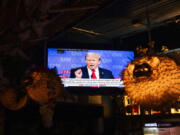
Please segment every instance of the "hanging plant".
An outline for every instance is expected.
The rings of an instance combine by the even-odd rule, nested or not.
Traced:
[[[123,79],[125,87],[125,90],[131,99],[135,101],[137,103],[145,106],[152,107],[160,106],[164,104],[171,103],[171,104],[175,103],[180,96],[180,68],[174,61],[174,60],[164,56],[143,56],[145,57],[137,58],[129,64],[126,68],[123,73]]]

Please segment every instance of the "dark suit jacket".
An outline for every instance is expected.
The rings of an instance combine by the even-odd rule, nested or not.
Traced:
[[[114,78],[111,71],[106,69],[100,68],[99,66],[99,78],[102,79],[113,79]],[[75,78],[76,76],[75,75],[75,71],[79,69],[83,70],[82,71],[82,78],[89,78],[88,70],[86,66],[85,67],[81,67],[73,69],[71,69],[70,79],[71,78]]]

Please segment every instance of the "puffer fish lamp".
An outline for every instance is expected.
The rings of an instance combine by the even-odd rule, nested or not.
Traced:
[[[31,72],[30,77],[32,79],[28,80],[24,80],[29,84],[26,86],[27,93],[30,98],[34,101],[40,104],[46,104],[50,102],[55,101],[57,97],[61,95],[63,90],[63,86],[60,79],[57,75],[53,70],[46,69],[40,68],[38,68]]]
[[[28,95],[27,97],[26,93],[20,92],[15,89],[16,88],[9,88],[5,90],[0,94],[0,101],[2,105],[6,108],[10,110],[14,110],[12,111],[18,110],[22,108],[26,105],[28,99]]]
[[[174,60],[166,56],[145,56],[140,58],[136,58],[134,61],[130,62],[123,72],[123,79],[125,87],[125,90],[129,97],[137,103],[141,105],[151,107],[155,107],[160,106],[167,103],[171,103],[172,104],[176,102],[180,96],[180,66],[178,66]]]

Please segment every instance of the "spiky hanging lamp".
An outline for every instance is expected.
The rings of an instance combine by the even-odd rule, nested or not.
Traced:
[[[13,88],[7,88],[6,90],[1,93],[0,98],[1,104],[6,108],[10,110],[14,110],[12,111],[18,110],[22,108],[26,105],[27,101],[28,98],[26,94],[21,92],[21,93],[16,90]]]
[[[28,78],[25,82],[29,84],[26,87],[27,92],[30,98],[36,102],[40,104],[46,104],[55,101],[58,96],[62,93],[63,89],[63,87],[59,77],[57,75],[53,70],[51,70],[44,68],[36,68],[35,70],[30,73],[29,78],[31,78],[29,81]]]
[[[130,98],[136,102],[137,103],[146,106],[159,106],[165,103],[178,101],[177,100],[180,95],[180,67],[171,59],[167,57],[159,56],[160,57],[152,56],[153,57],[143,56],[145,57],[135,59],[135,60],[130,63],[124,71],[123,76],[124,83],[125,87],[125,89]]]

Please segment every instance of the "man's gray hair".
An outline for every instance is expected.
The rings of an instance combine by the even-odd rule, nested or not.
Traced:
[[[85,60],[87,56],[90,55],[96,55],[99,59],[100,61],[100,55],[98,53],[92,52],[88,52],[85,57]]]

